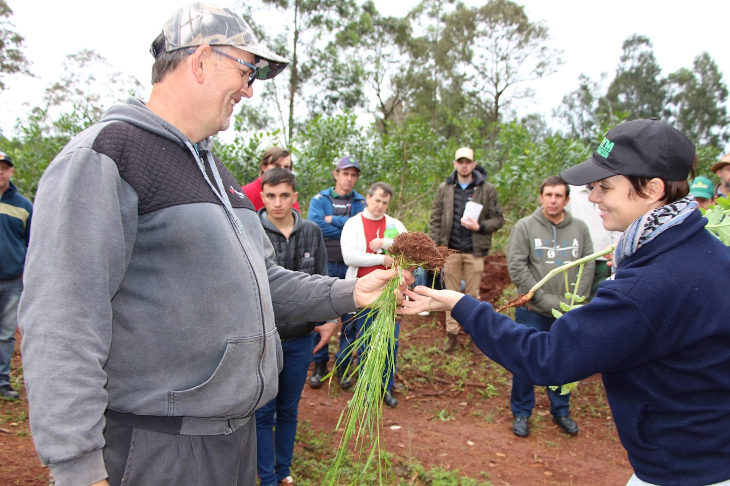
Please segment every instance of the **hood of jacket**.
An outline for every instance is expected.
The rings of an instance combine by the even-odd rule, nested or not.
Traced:
[[[533,213],[532,216],[534,218],[543,226],[548,229],[554,226],[557,228],[562,228],[572,223],[573,218],[569,211],[564,210],[564,218],[559,224],[554,224],[549,220],[547,218],[542,211],[542,206],[538,206]]]
[[[258,212],[263,227],[268,230],[281,234],[281,232],[278,228],[268,217],[267,211],[265,207],[262,207]],[[292,230],[292,234],[296,232],[301,228],[303,224],[303,220],[299,214],[296,210],[292,209],[291,211],[294,219],[294,224]]]
[[[473,182],[475,186],[479,185],[485,181],[487,177],[487,173],[485,169],[481,166],[477,164],[473,172]],[[455,168],[450,175],[446,179],[447,184],[453,185],[458,182],[458,178]]]
[[[331,187],[323,190],[319,192],[319,194],[328,198],[329,198],[331,194],[334,190],[334,186]],[[356,200],[365,201],[365,197],[360,194],[356,191],[352,190],[353,200]]]
[[[121,103],[113,106],[102,116],[100,122],[107,122],[120,121],[128,123],[141,128],[147,131],[174,141],[185,148],[186,142],[191,142],[188,137],[177,128],[151,111],[142,101],[136,98],[129,98],[125,103]],[[212,139],[209,137],[197,143],[199,149],[209,151],[213,147]]]

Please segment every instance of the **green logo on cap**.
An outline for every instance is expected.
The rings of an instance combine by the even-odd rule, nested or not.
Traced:
[[[608,158],[614,146],[614,142],[611,142],[608,138],[604,138],[599,147],[597,150],[598,154],[605,158]]]

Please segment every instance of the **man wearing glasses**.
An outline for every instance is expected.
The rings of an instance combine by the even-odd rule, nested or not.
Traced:
[[[282,350],[274,322],[300,321],[302,315],[320,322],[371,303],[393,271],[352,282],[285,270],[274,263],[274,251],[249,200],[239,191],[241,186],[211,152],[210,136],[228,128],[235,104],[253,95],[253,81],[274,78],[289,62],[258,42],[248,24],[230,10],[199,3],[178,9],[153,43],[152,95],[146,104],[134,98],[109,110],[99,122],[73,139],[50,165],[40,181],[19,316],[32,434],[42,462],[49,465],[58,484],[173,484],[248,485],[256,483],[256,444],[254,411],[275,397]]]

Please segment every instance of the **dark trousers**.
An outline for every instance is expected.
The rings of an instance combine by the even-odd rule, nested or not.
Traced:
[[[298,407],[300,398],[306,379],[309,366],[312,360],[312,350],[313,334],[283,341],[282,346],[284,363],[279,376],[279,390],[277,396],[255,412],[258,450],[258,472],[261,486],[275,485],[290,474],[292,460],[298,421]]]
[[[104,459],[111,486],[126,484],[137,486],[157,486],[161,485],[192,486],[256,486],[256,431],[254,418],[233,433],[226,435],[195,436],[160,433],[125,425],[108,418],[104,435],[106,444],[103,450]]]
[[[513,375],[510,406],[514,416],[522,416],[529,417],[532,413],[535,403],[534,384],[531,382],[517,375]],[[515,321],[521,324],[543,331],[548,331],[555,319],[551,317],[547,317],[523,308],[517,308],[515,312]],[[554,417],[569,416],[569,402],[570,394],[560,395],[559,391],[554,391],[547,387],[545,387],[551,404],[551,412]],[[559,382],[554,385],[561,385]]]

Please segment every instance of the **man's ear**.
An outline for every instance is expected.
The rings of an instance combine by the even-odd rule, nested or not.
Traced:
[[[293,204],[296,203],[297,203],[298,199],[298,192],[294,192],[293,197]]]
[[[212,51],[210,45],[206,44],[200,46],[190,55],[188,60],[191,71],[196,81],[202,84],[205,80],[205,77],[208,73],[210,69],[210,62],[212,59]]]

